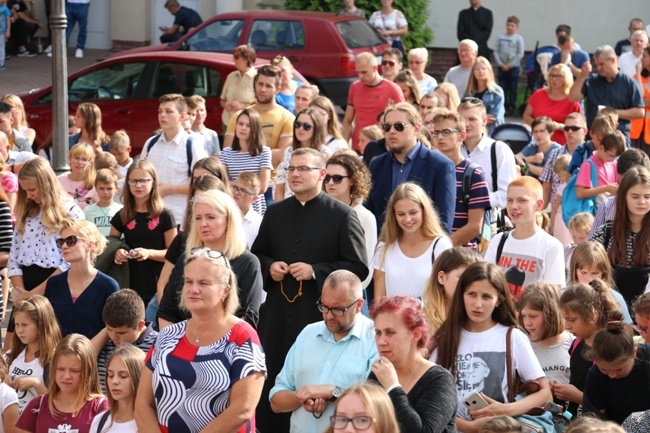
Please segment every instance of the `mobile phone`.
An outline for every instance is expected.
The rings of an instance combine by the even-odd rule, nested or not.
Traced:
[[[472,411],[484,408],[489,405],[487,401],[477,392],[473,392],[462,401],[468,409],[468,410]]]

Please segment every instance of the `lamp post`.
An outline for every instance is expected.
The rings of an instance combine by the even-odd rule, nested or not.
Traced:
[[[67,62],[66,37],[67,19],[65,12],[65,0],[52,0],[52,12],[50,16],[50,23],[52,38],[51,44],[52,48],[52,122],[53,157],[52,164],[54,171],[58,174],[68,171],[68,103]]]

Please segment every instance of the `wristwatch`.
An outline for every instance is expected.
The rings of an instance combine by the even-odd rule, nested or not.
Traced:
[[[334,386],[333,390],[332,391],[332,396],[330,400],[334,402],[341,396],[342,392],[341,388],[338,386]]]

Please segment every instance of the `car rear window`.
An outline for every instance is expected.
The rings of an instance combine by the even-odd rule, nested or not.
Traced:
[[[335,26],[341,35],[349,49],[377,46],[386,43],[376,31],[364,20],[351,20],[340,22],[335,24]]]

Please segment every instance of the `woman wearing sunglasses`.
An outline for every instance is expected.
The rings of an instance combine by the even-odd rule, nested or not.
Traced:
[[[234,314],[245,320],[253,326],[257,326],[259,311],[263,296],[261,268],[258,258],[247,250],[247,244],[240,210],[232,197],[222,191],[212,190],[197,194],[192,201],[193,224],[189,228],[185,253],[178,258],[163,293],[158,312],[159,325],[161,329],[174,323],[180,322],[188,318],[188,313],[179,306],[183,287],[183,278],[185,267],[185,258],[191,255],[192,249],[205,247],[222,253],[229,262],[236,277],[239,288],[239,305]]]
[[[325,127],[325,122],[321,115],[313,108],[308,108],[301,111],[296,117],[294,124],[293,145],[286,148],[282,162],[278,166],[276,174],[275,201],[279,201],[285,198],[293,196],[293,193],[287,185],[287,169],[289,166],[292,152],[296,149],[303,148],[312,148],[320,151],[326,160],[329,158],[330,154],[325,144],[325,138],[327,134]]]
[[[106,246],[106,240],[93,223],[85,220],[66,219],[61,224],[60,238],[55,241],[65,260],[70,264],[70,269],[52,277],[47,282],[44,295],[51,303],[63,337],[72,333],[79,333],[91,339],[105,327],[102,316],[102,311],[107,298],[120,289],[118,283],[112,278],[93,268],[97,256],[103,252]]]
[[[190,249],[184,260],[184,281],[180,305],[191,314],[191,318],[162,329],[150,351],[140,379],[135,406],[135,419],[140,432],[161,431],[177,432],[204,431],[255,432],[255,409],[260,399],[266,370],[264,353],[255,330],[235,313],[239,305],[238,292],[238,280],[223,253],[209,248]],[[212,221],[216,224],[223,224],[223,218]]]
[[[367,382],[351,386],[346,390],[336,402],[334,415],[330,419],[330,426],[324,433],[334,433],[340,431],[362,431],[366,433],[394,433],[399,431],[394,409],[391,401],[386,392],[379,386],[371,382]]]
[[[342,150],[336,152],[327,162],[327,174],[324,179],[324,191],[334,198],[350,206],[355,210],[363,228],[368,262],[368,267],[372,259],[377,242],[377,222],[373,214],[363,206],[370,192],[371,182],[371,176],[369,170],[352,150]],[[363,283],[364,292],[372,278],[371,273]]]

